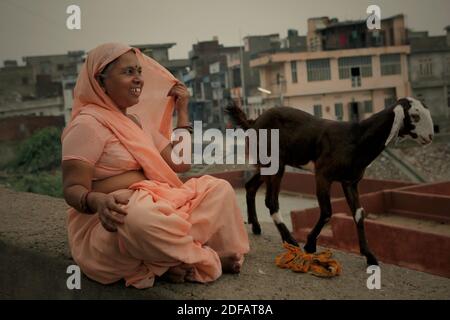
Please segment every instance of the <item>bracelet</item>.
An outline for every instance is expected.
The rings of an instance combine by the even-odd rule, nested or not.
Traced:
[[[82,212],[85,213],[91,214],[95,213],[89,206],[87,201],[88,195],[92,192],[94,191],[90,190],[87,190],[89,191],[84,192],[81,197],[80,200],[80,207]]]

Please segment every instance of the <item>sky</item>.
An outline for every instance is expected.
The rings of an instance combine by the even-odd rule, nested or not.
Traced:
[[[180,59],[187,58],[193,44],[199,41],[212,40],[215,35],[224,46],[235,46],[241,44],[241,39],[247,35],[258,35],[278,33],[285,38],[288,29],[297,29],[300,35],[306,35],[308,18],[320,16],[337,17],[340,21],[366,19],[366,8],[374,3],[380,7],[382,18],[405,13],[407,27],[416,30],[426,30],[432,35],[445,35],[444,27],[450,25],[450,0],[371,0],[224,0],[91,0],[0,0],[0,65],[7,59],[17,59],[21,65],[23,56],[54,54],[63,54],[73,50],[89,50],[105,42],[121,42],[129,44],[178,43],[169,51],[170,59]],[[66,12],[67,7],[74,4],[81,8],[81,30],[67,30],[66,21],[69,16]]]

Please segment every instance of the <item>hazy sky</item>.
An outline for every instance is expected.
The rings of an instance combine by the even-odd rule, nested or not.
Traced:
[[[407,26],[415,30],[428,30],[431,35],[443,35],[445,26],[450,25],[450,0],[371,0],[220,0],[129,0],[125,1],[113,0],[0,0],[0,65],[6,59],[19,59],[23,56],[30,55],[61,54],[71,50],[88,50],[104,42],[114,41],[132,44],[165,43],[174,42],[178,44],[169,51],[170,58],[187,58],[188,52],[196,42],[210,40],[216,35],[225,46],[239,45],[240,36],[279,33],[281,37],[285,37],[289,28],[297,29],[302,36],[306,34],[308,17],[323,16],[336,17],[340,20],[366,19],[366,7],[371,4],[380,5],[382,18],[401,13],[405,14]],[[66,25],[66,8],[71,4],[79,5],[81,9],[81,30],[67,30]]]

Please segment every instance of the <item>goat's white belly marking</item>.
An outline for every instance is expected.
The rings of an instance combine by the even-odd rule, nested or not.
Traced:
[[[271,215],[271,216],[274,222],[275,223],[277,224],[284,223],[284,222],[281,215],[277,212]]]
[[[364,209],[362,208],[358,208],[356,211],[355,218],[357,224],[360,220],[361,220],[362,216],[364,213]]]

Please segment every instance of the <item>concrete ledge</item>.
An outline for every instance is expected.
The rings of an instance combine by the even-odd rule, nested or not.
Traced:
[[[382,290],[368,290],[366,286],[367,275],[365,261],[361,256],[338,251],[334,251],[334,256],[342,263],[344,270],[342,275],[333,279],[320,279],[307,274],[299,274],[277,268],[274,263],[275,256],[283,252],[277,230],[272,223],[262,223],[263,231],[262,236],[254,236],[247,227],[252,250],[247,256],[241,275],[224,275],[216,282],[209,284],[174,284],[158,281],[152,289],[140,290],[125,287],[123,281],[110,285],[101,285],[82,276],[81,281],[81,290],[69,290],[66,286],[67,277],[66,268],[74,263],[68,251],[65,222],[67,206],[64,200],[35,194],[17,192],[0,187],[0,215],[3,219],[0,228],[0,299],[189,299],[374,299],[450,299],[450,279],[439,277],[382,263]],[[238,183],[240,173],[232,173],[221,177],[230,178],[232,184]],[[244,203],[240,207],[245,210]]]

